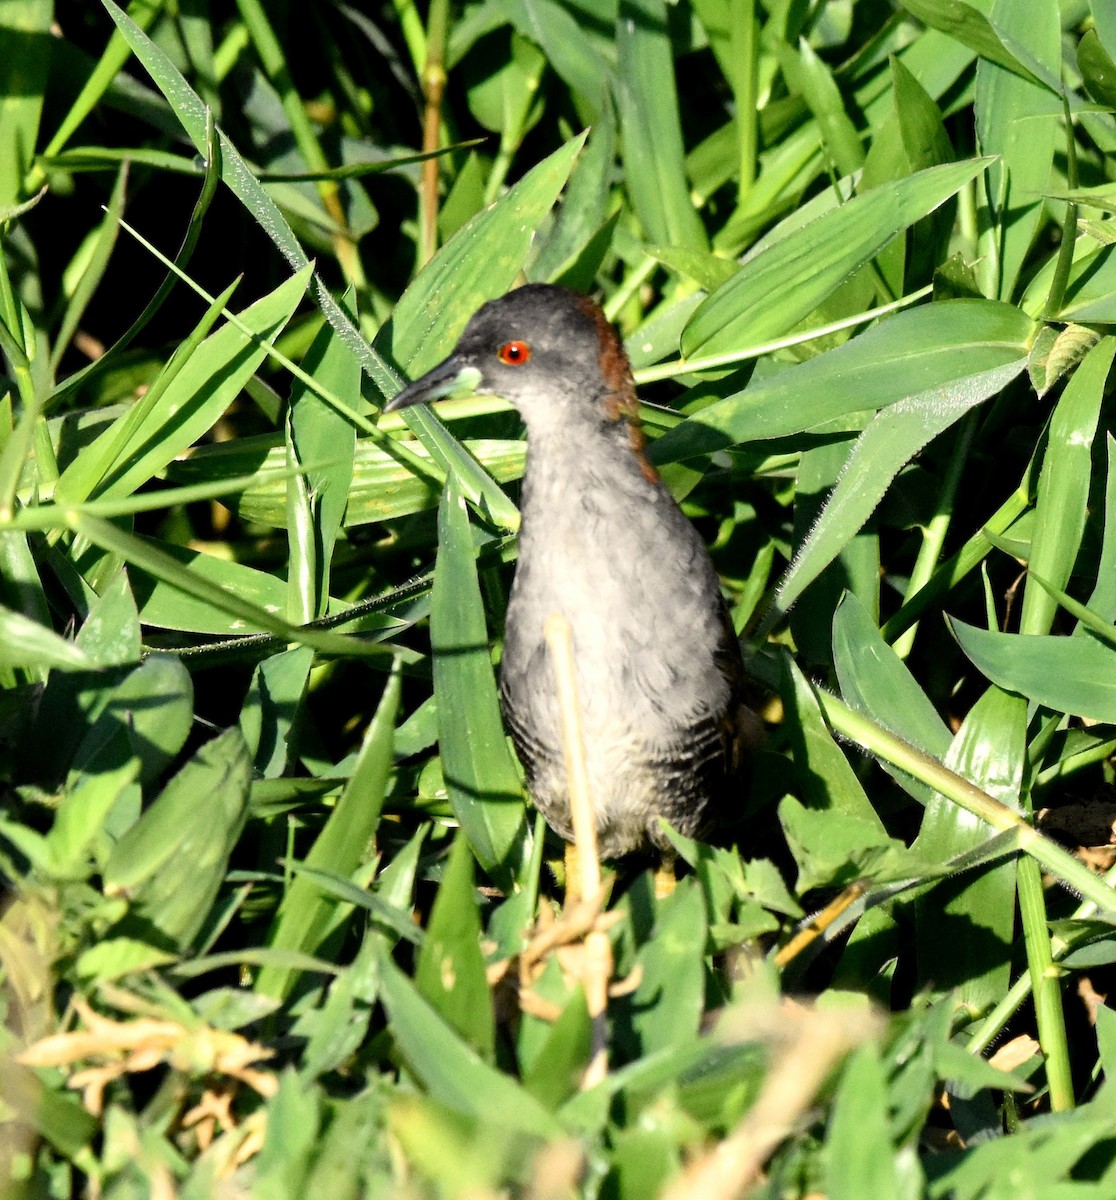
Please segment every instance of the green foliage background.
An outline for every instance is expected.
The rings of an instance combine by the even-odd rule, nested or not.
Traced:
[[[1036,828],[1033,813],[1111,794],[1116,730],[1116,475],[1109,390],[1116,318],[1116,10],[1104,0],[602,0],[518,0],[367,6],[185,0],[0,0],[0,856],[8,894],[0,918],[0,1161],[4,1196],[600,1196],[1109,1198],[1116,1190],[1111,1085],[1116,1023],[1104,1000],[1116,951],[1110,883]],[[660,900],[646,863],[619,864],[609,908],[618,990],[608,1009],[609,1075],[585,1089],[592,1027],[569,955],[545,954],[531,971],[516,956],[562,901],[560,850],[529,807],[499,719],[492,667],[515,550],[523,439],[515,414],[487,399],[379,418],[384,399],[442,357],[477,305],[527,278],[590,290],[626,336],[655,463],[711,543],[769,730],[733,849],[676,843],[691,870]]]

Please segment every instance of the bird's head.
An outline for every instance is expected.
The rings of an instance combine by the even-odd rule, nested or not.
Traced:
[[[451,355],[401,391],[384,409],[391,412],[417,403],[475,394],[500,396],[514,406],[524,419],[529,433],[589,421],[596,425],[624,421],[636,427],[637,405],[628,358],[619,338],[597,303],[587,297],[558,286],[531,283],[483,305],[471,318]]]

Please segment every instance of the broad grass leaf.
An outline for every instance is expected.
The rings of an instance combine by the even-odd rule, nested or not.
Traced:
[[[897,235],[939,206],[988,167],[985,159],[936,166],[855,197],[767,246],[746,261],[737,274],[698,307],[683,333],[681,345],[683,356],[712,355],[759,344],[788,333],[854,272],[867,263]]]
[[[316,1014],[317,1018],[307,1041],[304,1062],[301,1072],[304,1078],[313,1079],[338,1067],[357,1051],[366,1038],[373,1013],[379,978],[377,944],[380,935],[371,927],[366,930],[359,950],[350,965],[331,983],[327,997]],[[254,999],[263,1000],[256,993]]]
[[[1096,1018],[1096,1029],[1100,1054],[1100,1061],[1104,1069],[1105,1089],[1110,1096],[1112,1092],[1112,1082],[1116,1077],[1116,1012],[1106,1006],[1100,1006]]]
[[[991,681],[1053,711],[1108,722],[1116,722],[1116,650],[1087,635],[1072,637],[1013,634],[986,631],[954,618],[948,618],[949,626],[967,657]]]
[[[840,812],[874,825],[880,837],[886,837],[886,831],[843,752],[836,743],[822,713],[812,686],[789,656],[783,656],[783,678],[781,690],[786,718],[785,725],[800,778],[803,798],[810,808]]]
[[[0,530],[0,596],[9,606],[43,626],[51,626],[51,612],[35,558],[31,550],[28,533],[17,530]],[[11,407],[0,404],[0,428],[4,428],[6,421],[10,427]],[[45,678],[44,672],[39,678]]]
[[[1077,45],[1077,62],[1083,78],[1083,82],[1090,95],[1100,103],[1111,107],[1116,106],[1116,65],[1108,53],[1095,28],[1086,31]]]
[[[231,853],[246,820],[251,768],[247,748],[238,729],[232,727],[207,742],[171,780],[142,816],[118,841],[104,869],[105,892],[129,897],[129,913],[116,931],[135,938],[143,930],[145,939],[164,949],[185,949],[199,932],[223,882]],[[205,798],[205,818],[198,820],[199,797]]]
[[[473,859],[466,836],[459,832],[450,853],[432,909],[414,973],[414,986],[451,1027],[487,1062],[493,1062],[495,1046],[495,1025],[492,999],[480,946],[481,930],[474,884]]]
[[[425,936],[424,930],[414,922],[413,908],[396,908],[368,887],[378,865],[378,860],[373,859],[361,864],[348,879],[333,871],[309,866],[305,862],[284,860],[284,867],[292,872],[294,876],[312,883],[327,899],[335,902],[326,912],[326,924],[314,932],[321,946],[330,941],[335,931],[345,924],[353,911],[358,909],[369,913],[371,927],[386,935],[421,947]],[[281,965],[298,965],[299,957],[295,952],[284,950]],[[314,962],[307,956],[302,956],[303,962]]]
[[[288,436],[291,465],[306,468],[306,474],[288,479],[289,530],[304,529],[304,538],[291,538],[291,560],[288,568],[289,614],[293,620],[308,621],[323,616],[328,608],[330,569],[335,541],[342,523],[352,479],[356,431],[348,421],[297,379],[290,396]],[[317,335],[301,366],[353,410],[360,409],[360,364],[332,327],[326,324]]]
[[[916,170],[944,163],[952,159],[952,146],[944,125],[940,108],[916,77],[904,65],[902,58],[896,57],[891,60],[891,71],[895,110],[904,149],[911,167]]]
[[[845,1065],[836,1094],[827,1132],[824,1153],[824,1189],[828,1200],[893,1200],[899,1194],[888,1107],[888,1084],[878,1046],[868,1043],[858,1048]]]
[[[310,269],[306,268],[240,314],[241,321],[256,335],[253,339],[229,323],[208,337],[178,367],[169,385],[159,391],[156,403],[141,403],[119,419],[120,435],[115,425],[100,436],[117,448],[112,461],[106,464],[91,493],[101,497],[129,495],[158,474],[174,458],[201,437],[227,409],[266,356],[265,343],[272,343],[289,321],[306,290]],[[66,479],[60,480],[60,497],[66,497]]]
[[[950,732],[908,668],[882,637],[876,625],[855,596],[848,592],[841,600],[833,618],[833,658],[842,696],[854,709],[867,715],[925,753],[940,759],[947,753],[952,740]],[[881,765],[909,793],[922,803],[926,804],[933,793],[928,786],[882,761]]]
[[[1028,567],[1055,589],[1064,589],[1073,570],[1085,529],[1090,488],[1092,448],[1099,420],[1105,387],[1116,351],[1116,338],[1110,336],[1095,345],[1075,370],[1052,413],[1038,486]],[[1050,631],[1056,609],[1056,601],[1047,589],[1027,578],[1020,621],[1021,634],[1044,634]]]
[[[955,990],[956,997],[973,1012],[985,1012],[1002,997],[1010,982],[1012,937],[1015,918],[1015,862],[1011,861],[938,882],[920,895],[915,908],[918,970],[923,985],[939,995]],[[1026,758],[1027,702],[996,687],[988,689],[967,714],[946,755],[945,765],[1003,803],[1018,810]],[[928,802],[918,836],[911,847],[932,862],[946,862],[987,842],[991,832],[985,824],[937,792]]]
[[[348,879],[361,863],[378,825],[392,763],[392,743],[401,690],[399,672],[392,671],[375,714],[366,731],[352,776],[306,857],[304,865]],[[295,874],[284,896],[267,939],[269,947],[313,954],[321,944],[341,903],[335,896],[325,893],[311,875]],[[264,966],[255,983],[255,992],[281,999],[286,998],[299,978],[300,970],[282,965]]]
[[[619,114],[625,166],[625,181],[634,209],[648,241],[699,250],[707,247],[706,233],[691,198],[686,177],[674,61],[665,0],[619,0],[616,35]]]
[[[711,292],[728,281],[738,269],[735,264],[709,252],[670,245],[649,244],[645,248],[645,252],[681,278],[693,280],[703,290]]]
[[[855,597],[845,595],[835,614],[833,625],[834,661],[843,698],[857,710],[871,716],[900,737],[934,757],[941,758],[947,753],[952,740],[951,734],[908,668],[882,638],[877,628]]]
[[[902,0],[904,7],[927,25],[948,34],[987,61],[1037,86],[1044,87],[1056,96],[1060,94],[1060,84],[1056,73],[1052,76],[1043,62],[1036,60],[1029,51],[1004,34],[982,10],[961,0]],[[1000,10],[994,9],[995,16],[1000,17]]]
[[[1116,323],[1116,255],[1111,244],[1097,245],[1092,237],[1082,237],[1075,246],[1074,257],[1061,306],[1058,312],[1047,314],[1058,321],[1107,324]],[[1039,317],[1045,313],[1056,262],[1052,257],[1042,266],[1029,283],[1019,306],[1025,311]],[[1102,203],[1096,196],[1085,198],[1086,203]],[[1114,203],[1110,198],[1108,208]]]
[[[141,630],[134,596],[127,573],[121,569],[112,580],[102,586],[76,638],[76,645],[90,655],[97,666],[103,667],[128,665],[138,662],[143,651]]]
[[[169,465],[168,478],[184,483],[254,476],[246,487],[222,501],[244,520],[283,529],[286,524],[286,457],[274,434],[200,446],[187,458]],[[439,469],[439,464],[422,445],[414,445],[413,453],[430,463],[431,470],[425,478],[407,469],[381,444],[369,438],[359,438],[355,444],[351,483],[347,493],[344,521],[346,527],[385,521],[437,507],[440,492],[428,477]],[[495,439],[464,439],[461,448],[499,482],[517,479],[523,474],[526,454],[523,440]]]
[[[51,28],[54,7],[50,0],[22,0],[5,6],[3,22],[4,51],[0,58],[0,161],[5,165],[0,174],[0,209],[12,206],[22,199],[22,185],[37,146],[45,90],[47,86],[54,46]]]
[[[805,808],[791,795],[786,795],[779,805],[778,815],[789,847],[798,867],[797,892],[801,894],[819,888],[844,887],[866,877],[883,881],[917,878],[925,872],[925,860],[913,855],[907,847],[881,830],[878,819],[858,817],[835,810],[817,811]]]
[[[774,602],[781,611],[787,611],[808,584],[840,553],[876,509],[899,470],[928,443],[980,403],[999,393],[1026,365],[1024,357],[1014,362],[902,400],[879,412],[860,435],[823,510],[779,585]]]
[[[704,993],[704,971],[703,962],[706,934],[705,906],[702,892],[695,879],[682,880],[673,895],[657,902],[654,929],[640,949],[637,959],[641,973],[639,985],[635,992],[611,1007],[610,1015],[616,1028],[616,1037],[629,1047],[632,1057],[639,1057],[685,1043],[696,1037],[703,1009]]]
[[[1054,1114],[1057,1123],[1052,1127],[1041,1122],[1031,1127],[1025,1126],[1008,1137],[992,1137],[977,1144],[971,1152],[955,1159],[945,1156],[932,1172],[929,1194],[937,1200],[1007,1200],[1020,1194],[1014,1182],[1020,1180],[1042,1181],[1031,1193],[1039,1200],[1060,1200],[1077,1192],[1096,1191],[1101,1197],[1107,1183],[1094,1188],[1089,1181],[1078,1178],[1075,1167],[1084,1156],[1106,1141],[1111,1131],[1104,1115],[1089,1105],[1072,1114]]]
[[[856,128],[845,109],[840,92],[829,68],[804,38],[800,38],[796,50],[787,45],[778,45],[780,67],[790,89],[801,96],[817,122],[823,145],[841,175],[854,175],[864,164],[864,149]]]
[[[807,665],[830,662],[832,614],[844,591],[852,591],[875,621],[880,615],[881,569],[878,533],[870,527],[863,527],[851,537],[791,610],[790,625],[800,661]],[[791,547],[801,547],[809,537],[845,469],[854,443],[872,417],[870,413],[856,413],[832,420],[811,430],[807,445],[800,455],[795,476],[795,495]]]
[[[52,880],[82,880],[91,875],[99,861],[103,862],[115,833],[113,815],[131,808],[137,815],[143,800],[136,782],[140,768],[139,757],[131,753],[126,730],[119,725],[106,742],[102,743],[104,761],[92,763],[76,777],[60,798],[52,825],[45,839],[50,858],[38,865]]]
[[[78,510],[60,513],[66,524],[100,548],[113,553],[151,575],[245,622],[246,626],[262,629],[288,640],[311,646],[323,652],[342,656],[383,657],[393,653],[389,647],[373,642],[350,639],[330,631],[293,625],[264,608],[249,602],[199,574],[188,571],[157,542],[143,540],[110,522]]]
[[[77,785],[84,773],[104,766],[104,746],[119,733],[125,735],[125,743],[139,764],[138,779],[146,785],[153,782],[172,763],[184,746],[193,726],[194,689],[190,674],[179,658],[169,654],[150,654],[112,688],[98,714],[90,723],[74,754],[70,770],[69,786]]]
[[[975,110],[978,144],[982,153],[996,156],[985,177],[987,212],[980,244],[987,257],[983,269],[991,284],[991,293],[1006,301],[1012,296],[1043,211],[1043,194],[1050,186],[1055,147],[1060,137],[1061,99],[1043,83],[1023,77],[1005,65],[984,59],[977,63]],[[1004,37],[1010,34],[1018,51],[1023,47],[1034,62],[1041,64],[1043,78],[1057,78],[1061,68],[1061,32],[1058,12],[1043,0],[993,0],[989,13]]]
[[[584,120],[596,127],[601,112],[609,103],[609,88],[613,73],[611,65],[599,52],[592,38],[574,13],[553,0],[508,0],[502,7],[511,22],[523,36],[531,39],[544,51],[549,65],[570,87]]]
[[[387,1011],[391,1034],[410,1071],[414,1074],[431,1098],[454,1110],[486,1119],[497,1113],[509,1129],[544,1137],[554,1136],[559,1127],[555,1118],[527,1091],[510,1076],[487,1064],[467,1043],[463,1041],[422,996],[392,960],[385,946],[380,945],[381,999]]]
[[[55,494],[59,501],[78,503],[104,489],[107,479],[120,470],[128,460],[129,448],[134,451],[138,444],[136,433],[151,424],[151,414],[162,411],[162,397],[204,342],[240,282],[235,280],[215,298],[191,333],[180,343],[144,394],[74,456],[56,483]],[[157,419],[152,428],[157,431],[159,423]]]
[[[138,569],[133,569],[131,573],[141,621],[147,626],[211,635],[242,635],[264,631],[266,627],[216,608],[208,598],[199,598],[185,592],[171,583]],[[134,536],[170,558],[190,575],[231,593],[269,613],[283,612],[287,595],[284,581],[269,573],[241,563],[140,535]]]
[[[705,408],[663,436],[650,450],[655,463],[668,463],[754,441],[790,436],[849,413],[884,408],[908,397],[957,384],[1010,364],[1025,362],[1035,324],[1011,305],[981,300],[952,300],[901,313],[849,342],[814,359],[770,376]]]
[[[573,992],[559,1016],[551,1025],[543,1043],[530,1064],[522,1072],[523,1086],[548,1108],[555,1111],[576,1093],[592,1052],[592,1026],[582,989],[578,987]]]
[[[543,107],[537,102],[538,82],[546,61],[542,52],[527,39],[513,35],[510,41],[510,53],[498,64],[494,61],[490,72],[472,81],[467,90],[467,99],[470,111],[479,124],[499,136],[505,145],[516,146],[543,113]]]
[[[678,1175],[682,1160],[679,1134],[665,1122],[650,1121],[634,1122],[617,1131],[611,1142],[611,1162],[601,1190],[603,1195],[621,1200],[640,1200],[645,1197],[662,1196],[668,1193],[670,1181]]]
[[[141,658],[142,640],[134,602],[124,571],[120,571],[94,600],[86,618],[72,645],[88,658],[85,671],[55,672],[48,678],[29,734],[17,743],[17,776],[23,773],[50,786],[60,787],[72,765],[77,749],[113,697],[116,688]],[[119,712],[120,721],[132,720],[124,706]],[[148,700],[142,687],[138,690],[146,705]]]
[[[568,179],[586,137],[582,133],[530,170],[505,196],[470,220],[435,256],[406,289],[375,341],[375,346],[415,378],[448,355],[466,323],[480,305],[506,292],[523,269],[534,233],[554,205]]]
[[[1096,31],[1109,55],[1116,59],[1116,12],[1103,0],[1090,0],[1090,11]]]
[[[454,483],[448,483],[439,510],[439,543],[432,596],[431,637],[441,760],[451,803],[479,863],[486,872],[507,879],[513,847],[525,835],[522,791],[502,726],[469,520],[463,499]]]
[[[254,776],[266,779],[282,778],[296,762],[301,711],[315,654],[308,646],[296,646],[265,658],[254,670],[246,699],[239,715],[238,724],[253,759]]]
[[[72,641],[62,637],[46,626],[19,612],[0,606],[0,665],[10,668],[21,668],[45,671],[52,669],[74,671],[89,670],[97,665],[94,660]]]
[[[1095,585],[1088,602],[1088,608],[1110,626],[1116,623],[1116,439],[1110,432],[1106,434],[1107,472],[1104,494],[1104,527]]]
[[[610,244],[620,213],[609,214],[609,209],[617,140],[616,118],[610,102],[593,125],[584,150],[578,157],[560,206],[549,229],[540,234],[532,248],[532,259],[526,268],[531,281],[554,281],[587,292],[591,291],[600,263]]]
[[[266,1112],[266,1134],[254,1165],[254,1184],[257,1191],[284,1199],[304,1196],[313,1159],[323,1134],[323,1096],[319,1091],[305,1086],[296,1071],[285,1071],[280,1078],[278,1089],[268,1102]]]

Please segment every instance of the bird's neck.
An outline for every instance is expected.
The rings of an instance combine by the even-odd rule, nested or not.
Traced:
[[[597,424],[567,425],[561,428],[528,429],[528,448],[522,498],[524,521],[536,518],[553,520],[565,512],[576,518],[579,508],[613,507],[616,500],[626,495],[647,496],[650,491],[661,487],[656,473],[644,454],[642,437],[638,429],[623,418]]]

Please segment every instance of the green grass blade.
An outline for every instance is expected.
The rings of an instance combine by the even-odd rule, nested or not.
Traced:
[[[375,341],[375,346],[415,378],[448,355],[472,313],[484,302],[508,290],[524,267],[535,231],[553,207],[572,170],[585,139],[582,134],[568,142],[533,169],[496,204],[476,215],[448,242],[409,285]]]
[[[985,232],[981,242],[987,256],[982,269],[991,287],[984,290],[1006,301],[1012,295],[1043,210],[1042,194],[1049,187],[1062,103],[1045,85],[1021,77],[997,64],[983,59],[977,66],[975,111],[980,152],[996,156],[985,177],[986,197]],[[1045,68],[1044,76],[1057,78],[1061,65],[1060,23],[1057,12],[1042,0],[996,0],[990,10],[1004,36],[1010,34]]]
[[[432,1098],[456,1110],[482,1117],[498,1114],[507,1127],[520,1133],[544,1137],[552,1136],[558,1129],[556,1120],[515,1080],[485,1063],[441,1018],[394,963],[385,947],[380,950],[381,997],[387,1011],[392,1035],[405,1062]]]
[[[483,870],[510,883],[513,851],[525,834],[522,792],[501,721],[471,531],[463,499],[452,484],[446,487],[439,511],[439,546],[432,597],[431,637],[440,750],[445,781],[455,813]]]
[[[44,158],[58,155],[67,142],[93,111],[131,54],[131,49],[118,29],[113,34],[97,62],[94,70],[83,83],[79,93],[43,151]],[[163,10],[161,4],[147,0],[134,0],[128,7],[128,15],[141,30],[146,30]]]
[[[681,348],[685,357],[717,353],[787,334],[841,284],[908,227],[937,208],[988,167],[986,159],[936,166],[856,197],[778,240],[770,241],[741,267],[736,275],[701,304],[682,333]]]
[[[118,237],[128,175],[127,167],[121,166],[97,237],[86,265],[69,300],[51,351],[50,360],[51,373],[56,371],[62,357],[70,343],[107,268]]]
[[[837,349],[760,381],[701,410],[653,445],[650,456],[657,463],[674,462],[739,444],[792,435],[849,413],[884,407],[916,394],[950,386],[986,372],[1025,360],[1035,325],[1015,308],[986,300],[955,300],[901,313]]]
[[[245,622],[245,628],[260,628],[288,640],[309,646],[324,654],[383,658],[393,653],[390,647],[323,631],[294,626],[265,609],[227,591],[217,583],[189,571],[154,542],[146,542],[103,519],[74,511],[62,515],[72,529],[103,549],[115,554],[166,583]]]
[[[460,831],[454,842],[430,916],[414,975],[415,987],[449,1025],[487,1062],[493,1062],[495,1049],[495,1027],[492,997],[486,975],[484,958],[481,951],[481,929],[474,887],[473,860],[467,839]]]
[[[0,607],[0,662],[3,666],[36,669],[87,670],[94,665],[92,660],[75,644],[34,619],[7,608]]]
[[[0,39],[3,43],[3,52],[0,56],[0,164],[0,209],[13,205],[24,197],[24,178],[30,166],[38,139],[43,103],[52,56],[54,40],[50,32],[54,6],[50,0],[16,0],[4,5],[0,18]],[[41,180],[37,180],[25,191],[32,192],[40,187]]]
[[[1077,368],[1054,409],[1039,478],[1029,568],[1055,589],[1064,589],[1074,567],[1085,528],[1091,475],[1091,455],[1106,383],[1116,351],[1116,338],[1108,337],[1096,344]],[[1048,589],[1027,579],[1019,627],[1022,634],[1044,634],[1050,631],[1057,603]]]
[[[1045,88],[1057,97],[1061,91],[1056,71],[1052,76],[1045,64],[1032,56],[1027,49],[1011,42],[988,18],[982,10],[961,0],[903,0],[903,6],[927,25],[946,33],[971,49],[984,59],[1036,86]],[[998,18],[1003,10],[998,7],[995,11]]]
[[[855,1051],[842,1073],[826,1137],[824,1187],[828,1200],[892,1200],[900,1192],[886,1099],[887,1085],[879,1048],[871,1042]]]
[[[290,400],[285,428],[290,465],[307,470],[287,480],[288,552],[288,617],[299,624],[323,616],[328,606],[330,567],[338,531],[341,527],[352,477],[356,433],[350,422],[296,380]],[[324,325],[308,352],[303,368],[351,409],[360,407],[360,366],[330,326]]]
[[[966,655],[985,676],[1005,689],[1017,692],[1054,711],[1109,722],[1116,721],[1116,650],[1089,636],[1069,637],[999,633],[980,629],[954,618],[949,618],[950,627]]]
[[[788,46],[780,46],[780,66],[791,90],[800,94],[817,121],[823,145],[841,175],[854,175],[864,164],[865,152],[856,128],[845,109],[840,92],[828,67],[803,38],[795,50]]]
[[[838,483],[779,585],[774,602],[779,612],[786,612],[802,592],[843,549],[873,513],[898,473],[925,445],[976,406],[999,393],[1026,365],[1022,360],[960,381],[953,385],[909,397],[889,407],[872,420],[854,445]]]
[[[983,872],[938,883],[920,895],[916,909],[917,959],[922,984],[943,995],[955,989],[958,1001],[974,1014],[989,1010],[1009,986],[1016,875],[1014,861],[987,868]],[[1026,703],[1022,698],[991,687],[971,708],[945,756],[944,765],[1011,808],[1020,809],[1026,750]],[[944,862],[974,850],[987,842],[987,833],[962,809],[936,792],[928,804],[913,848],[933,862]]]
[[[684,153],[676,86],[673,54],[668,26],[668,9],[664,0],[622,0],[618,9],[616,41],[619,113],[626,168],[626,184],[646,238],[653,242],[702,250],[707,244],[705,232],[690,197],[684,166]]]
[[[357,869],[378,826],[392,761],[392,746],[402,680],[397,669],[389,677],[377,710],[366,732],[353,775],[306,858],[306,866],[348,878]],[[320,944],[339,901],[323,892],[310,875],[296,875],[288,888],[268,938],[269,947],[312,954]],[[300,973],[296,968],[275,965],[262,967],[255,984],[256,992],[282,999],[288,996]]]
[[[273,435],[200,445],[189,457],[168,464],[167,477],[227,498],[226,503],[246,521],[283,529],[286,524],[286,492],[290,471]],[[352,481],[348,490],[343,522],[346,527],[386,521],[436,508],[440,497],[435,476],[438,469],[423,446],[416,446],[412,452],[429,465],[420,475],[399,462],[390,443],[363,438],[355,441]],[[521,478],[526,460],[523,440],[466,439],[461,442],[463,450],[475,458],[496,479],[502,482]],[[307,461],[306,469],[313,473],[315,466],[329,462],[330,457]]]
[[[816,809],[833,809],[873,824],[882,836],[886,832],[847,759],[834,740],[823,719],[813,687],[789,657],[785,657],[782,695],[788,718],[787,726],[795,760],[802,777],[802,788],[807,805]]]
[[[105,868],[105,891],[129,896],[129,914],[120,930],[127,935],[134,921],[139,932],[152,928],[175,948],[185,949],[197,935],[224,880],[228,861],[246,819],[251,767],[240,731],[232,728],[212,739],[183,767],[141,817],[116,844]],[[206,797],[206,820],[197,820],[198,797]]]
[[[305,293],[310,270],[306,267],[239,315],[248,333],[228,323],[203,342],[152,405],[143,407],[141,418],[129,426],[128,435],[114,461],[109,464],[95,493],[107,497],[129,495],[159,473],[171,460],[198,440],[224,413],[266,356],[266,344],[273,342],[289,321]]]
[[[68,465],[56,484],[55,495],[60,502],[81,503],[103,486],[107,476],[121,468],[127,460],[128,447],[141,445],[137,435],[144,428],[158,429],[159,421],[155,415],[165,404],[163,397],[203,343],[237,285],[235,280],[210,306],[200,322],[178,348],[146,394]]]

